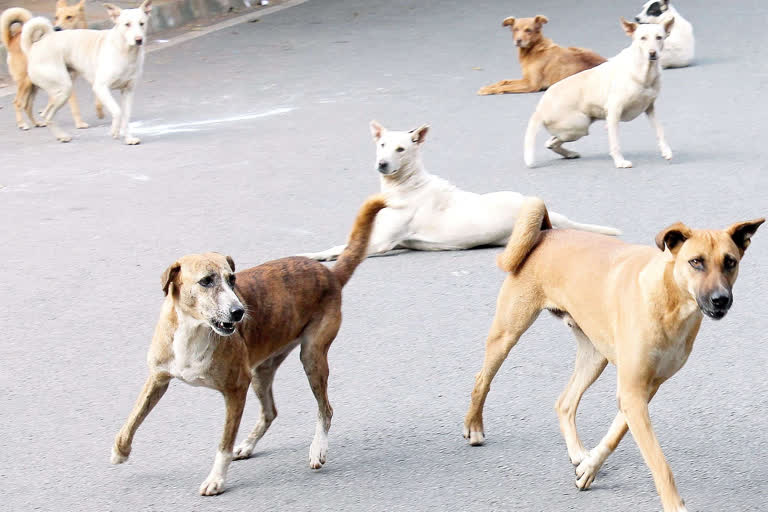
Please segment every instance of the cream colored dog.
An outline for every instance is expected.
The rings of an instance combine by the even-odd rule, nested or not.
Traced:
[[[45,90],[49,96],[49,102],[43,113],[44,120],[59,141],[68,142],[72,138],[52,121],[57,112],[70,97],[73,77],[80,74],[90,83],[97,98],[108,110],[112,116],[111,134],[115,139],[123,135],[125,143],[131,145],[138,144],[140,140],[130,134],[130,117],[135,89],[143,68],[147,22],[152,6],[152,0],[145,0],[138,8],[122,10],[111,4],[104,4],[115,26],[108,30],[75,30],[54,32],[54,28],[47,19],[39,17],[30,20],[24,24],[21,36],[21,46],[28,58],[28,74],[33,84]],[[122,106],[118,105],[111,93],[111,88],[122,91]]]
[[[368,254],[381,254],[394,249],[430,250],[460,250],[489,245],[504,245],[512,231],[518,211],[525,197],[520,193],[505,191],[479,194],[462,190],[443,179],[427,172],[421,160],[420,151],[429,129],[427,124],[411,131],[390,131],[373,120],[369,125],[376,147],[376,167],[380,175],[381,191],[388,199],[388,205],[376,219]],[[620,231],[614,228],[574,222],[564,216],[553,212],[551,218],[555,227],[578,229],[619,236]],[[321,252],[302,255],[317,260],[334,260],[344,249],[345,245],[338,245]]]
[[[645,112],[655,130],[662,156],[668,160],[672,158],[672,152],[665,139],[663,130],[655,115],[655,101],[661,88],[661,76],[659,60],[664,48],[664,41],[672,29],[674,18],[661,25],[652,24],[640,25],[621,19],[625,31],[632,39],[632,44],[607,62],[595,67],[564,79],[550,87],[541,99],[528,124],[524,146],[524,157],[526,165],[530,167],[534,166],[534,148],[536,135],[542,124],[552,136],[546,143],[546,147],[567,159],[578,158],[579,154],[562,147],[563,143],[577,140],[588,134],[589,128],[594,121],[600,119],[606,119],[611,154],[617,168],[629,168],[633,164],[624,158],[619,145],[618,132],[619,121],[630,121]]]
[[[523,206],[508,245],[497,261],[507,275],[498,297],[496,314],[487,340],[484,364],[476,379],[463,431],[472,446],[484,443],[483,409],[491,382],[513,346],[545,308],[563,319],[578,341],[574,373],[555,406],[572,464],[576,465],[577,488],[588,489],[606,458],[613,452],[629,427],[652,474],[665,512],[680,512],[686,510],[651,424],[648,406],[660,385],[676,373],[687,361],[704,315],[717,319],[723,318],[731,307],[738,266],[755,232],[765,219],[737,223],[724,230],[694,230],[678,222],[656,235],[656,248],[627,244],[615,238],[571,230],[553,230],[543,201],[533,198]],[[583,393],[598,378],[609,362],[616,365],[618,377],[617,390],[619,411],[607,434],[593,450],[587,451],[578,435],[574,416]]]

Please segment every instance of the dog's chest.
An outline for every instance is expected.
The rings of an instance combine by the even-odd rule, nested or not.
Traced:
[[[173,344],[173,358],[169,366],[169,372],[175,377],[193,386],[201,386],[212,387],[214,383],[210,377],[210,368],[216,345],[210,334],[210,329],[197,326],[192,328],[179,327],[174,335]]]

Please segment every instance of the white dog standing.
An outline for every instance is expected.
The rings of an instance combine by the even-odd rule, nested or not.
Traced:
[[[674,18],[662,25],[654,24],[639,24],[621,20],[625,31],[633,40],[631,45],[605,63],[562,80],[548,89],[539,102],[536,110],[529,121],[524,144],[524,158],[527,166],[533,167],[535,137],[542,123],[552,136],[546,143],[546,147],[568,159],[579,158],[579,154],[562,147],[563,143],[577,140],[588,134],[590,125],[597,119],[606,119],[611,156],[617,168],[632,168],[632,163],[623,157],[618,140],[618,121],[630,121],[645,112],[655,131],[662,157],[668,160],[672,158],[672,152],[666,141],[663,130],[655,115],[655,101],[661,88],[661,75],[659,59],[664,49],[664,41],[672,29]]]
[[[461,250],[481,246],[504,246],[513,230],[516,217],[525,197],[519,193],[508,191],[478,194],[461,190],[445,180],[427,172],[421,161],[420,148],[425,140],[429,127],[425,125],[409,132],[388,130],[373,120],[369,126],[377,147],[376,164],[380,174],[381,191],[387,198],[388,207],[381,210],[376,218],[367,255],[384,253],[393,249],[433,250]],[[608,227],[576,223],[557,213],[549,213],[554,227],[576,229],[618,236],[621,231]],[[343,244],[321,252],[302,255],[317,260],[333,260],[345,249]]]
[[[144,44],[152,0],[145,0],[138,8],[122,10],[111,4],[104,4],[115,26],[108,30],[72,30],[55,32],[50,22],[42,17],[33,18],[25,24],[22,30],[21,45],[28,58],[28,73],[33,84],[45,90],[49,96],[49,102],[43,113],[44,120],[59,141],[67,142],[72,139],[52,121],[57,112],[70,97],[73,77],[80,74],[91,83],[95,94],[112,115],[111,135],[116,139],[123,135],[125,143],[131,145],[140,143],[138,138],[131,136],[129,127],[134,91],[141,74],[144,60]],[[122,94],[122,106],[112,97],[111,89],[119,89]]]
[[[663,24],[674,18],[674,27],[665,42],[665,47],[660,60],[662,68],[688,67],[694,59],[695,41],[691,23],[684,19],[668,0],[650,0],[644,4],[641,11],[635,18],[636,22]]]

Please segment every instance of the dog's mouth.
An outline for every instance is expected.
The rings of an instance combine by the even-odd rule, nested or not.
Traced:
[[[702,312],[707,316],[715,320],[719,320],[725,317],[730,309],[730,305],[726,307],[718,308],[711,305],[703,305],[699,303],[699,307]]]
[[[655,55],[649,55],[649,60],[654,61],[658,60],[658,54],[653,54]]]
[[[232,322],[221,322],[216,320],[212,320],[208,322],[216,333],[223,336],[227,336],[232,335],[235,331],[236,327],[236,323]]]

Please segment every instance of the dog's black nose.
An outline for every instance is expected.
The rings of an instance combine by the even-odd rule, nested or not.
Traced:
[[[54,31],[60,31],[63,29],[59,26],[54,26]]]
[[[634,18],[636,22],[640,22],[640,20],[639,16],[635,16]]]
[[[387,170],[388,166],[388,163],[385,161],[380,161],[378,164],[378,170],[381,171]]]
[[[723,292],[716,292],[709,298],[713,306],[718,309],[723,309],[729,306],[731,298],[730,294]]]
[[[655,58],[657,54],[658,53],[654,50],[653,50],[649,52],[649,54],[651,58]]]
[[[235,322],[239,322],[243,318],[244,314],[244,310],[241,306],[237,305],[239,306],[234,306],[230,309],[230,313],[232,318]]]
[[[136,38],[135,40],[135,44],[138,46],[142,45],[143,43],[143,39],[141,38]]]

